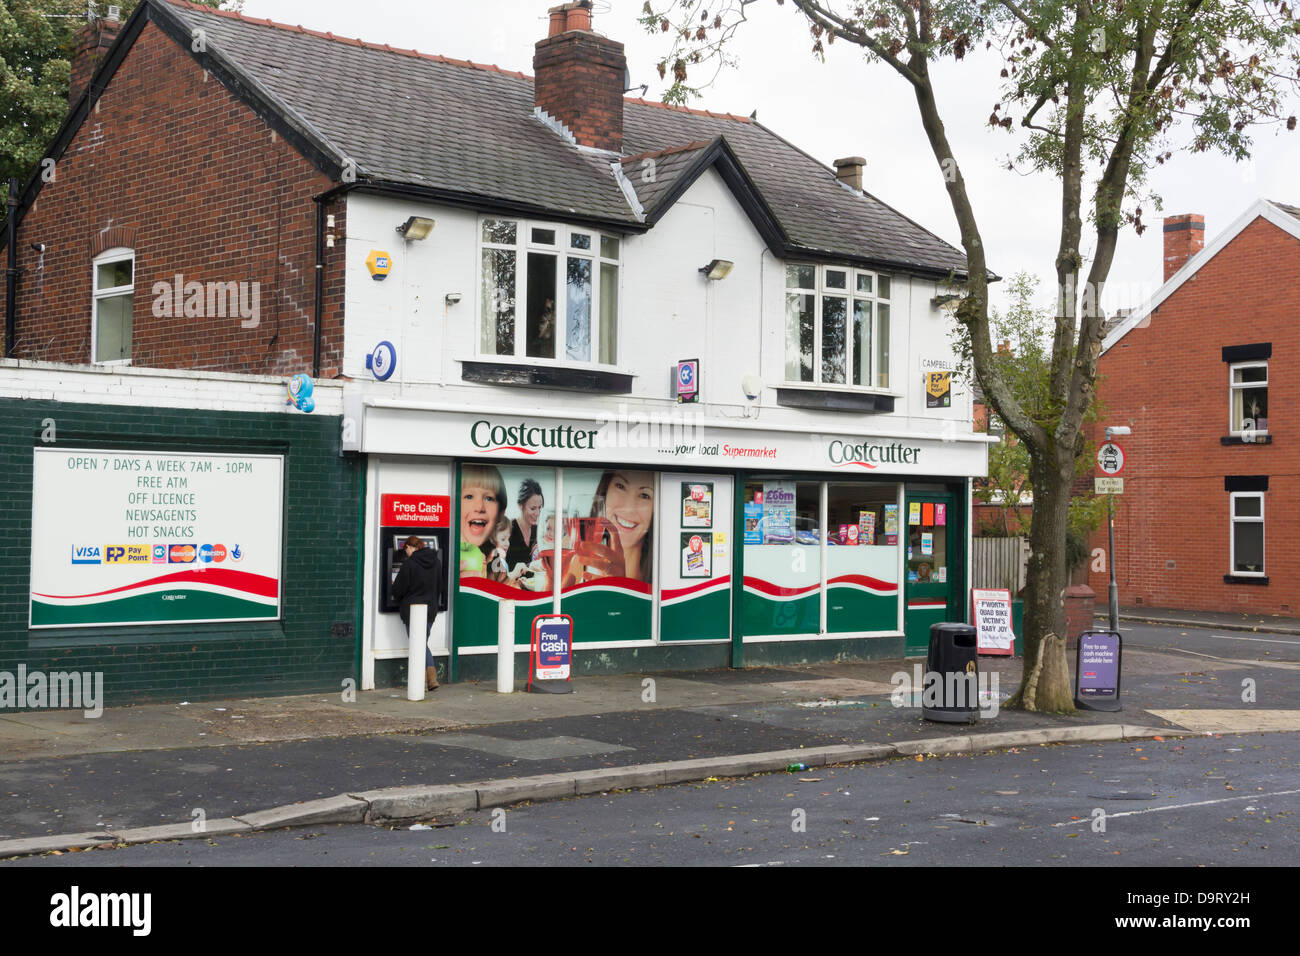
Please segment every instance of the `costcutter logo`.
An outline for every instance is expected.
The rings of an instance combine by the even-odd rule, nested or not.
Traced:
[[[593,450],[597,429],[584,429],[567,426],[540,427],[521,422],[516,425],[493,425],[488,419],[474,422],[470,429],[470,442],[481,452],[511,451],[526,455],[536,455],[539,448],[555,450]]]
[[[169,550],[168,557],[169,563],[193,563],[196,558],[196,550],[194,546],[189,544],[182,545],[172,545]]]
[[[71,564],[102,564],[102,554],[100,546],[77,546],[73,545],[71,551]]]
[[[160,544],[153,546],[152,553],[152,564],[163,564],[167,563],[167,546]]]

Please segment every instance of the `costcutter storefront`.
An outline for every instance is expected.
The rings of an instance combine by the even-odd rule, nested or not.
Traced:
[[[500,602],[514,601],[517,673],[526,667],[531,622],[537,614],[564,613],[574,618],[576,673],[792,663],[849,657],[880,658],[924,654],[932,622],[966,619],[969,582],[970,479],[986,473],[987,439],[980,434],[951,438],[855,433],[848,418],[843,431],[809,434],[806,430],[694,419],[674,411],[672,420],[503,409],[488,411],[387,401],[356,401],[347,413],[356,423],[350,446],[366,455],[362,660],[364,687],[392,685],[406,664],[406,635],[386,590],[401,559],[400,541],[413,532],[444,552],[449,600],[436,621],[431,644],[451,679],[484,678],[495,673]]]

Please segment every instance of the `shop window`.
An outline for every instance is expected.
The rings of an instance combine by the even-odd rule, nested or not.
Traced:
[[[826,610],[827,632],[832,633],[896,630],[898,617],[898,486],[846,482],[829,484],[827,493]]]
[[[769,478],[746,482],[744,498],[744,617],[742,623],[745,635],[817,634],[821,625],[821,583],[822,577],[820,513],[821,482],[799,482],[788,478]]]
[[[1230,430],[1233,435],[1268,435],[1268,361],[1234,364],[1230,365]]]
[[[513,220],[484,219],[481,226],[480,352],[485,355],[611,365],[616,363],[618,290],[621,244],[617,238],[556,224],[525,223]]]
[[[885,389],[889,387],[890,304],[891,280],[889,276],[847,268],[792,263],[786,264],[786,382]]]
[[[132,340],[134,274],[134,253],[131,249],[114,248],[96,257],[92,265],[93,297],[92,340],[92,354],[94,363],[122,363],[131,360]]]
[[[1231,574],[1236,575],[1264,577],[1265,573],[1264,552],[1264,495],[1260,492],[1235,492],[1230,494],[1231,536]]]

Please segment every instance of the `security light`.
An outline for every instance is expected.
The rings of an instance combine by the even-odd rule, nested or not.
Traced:
[[[705,266],[700,268],[699,272],[711,280],[720,280],[726,278],[730,273],[734,267],[734,262],[729,260],[721,259],[713,259]]]
[[[423,240],[428,236],[435,226],[435,220],[425,217],[411,216],[404,223],[396,227],[396,231],[406,240]]]

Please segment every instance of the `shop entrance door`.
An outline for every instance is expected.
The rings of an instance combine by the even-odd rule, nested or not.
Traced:
[[[924,655],[928,649],[930,626],[939,622],[961,620],[961,582],[958,534],[960,530],[954,508],[955,496],[948,493],[908,493],[904,519],[906,555],[905,567],[905,652],[907,656]]]

